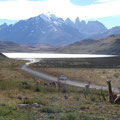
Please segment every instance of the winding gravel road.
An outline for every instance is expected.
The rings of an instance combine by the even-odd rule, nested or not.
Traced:
[[[52,81],[57,82],[58,80],[58,78],[48,75],[47,75],[43,73],[32,70],[27,67],[28,66],[33,63],[37,62],[40,60],[35,60],[35,59],[31,61],[22,66],[20,69],[25,72],[39,78],[46,81]],[[66,82],[64,81],[59,81],[63,84],[65,84],[71,86],[80,88],[84,88],[85,86],[85,84],[84,83],[76,82],[68,80]],[[93,89],[101,89],[102,88],[104,90],[108,90],[107,86],[102,86],[94,85],[90,85],[90,88]],[[112,88],[114,92],[118,92],[120,91],[116,88]]]

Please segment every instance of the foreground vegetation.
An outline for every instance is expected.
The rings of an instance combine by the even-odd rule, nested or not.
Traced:
[[[49,120],[53,119],[58,120],[119,120],[120,116],[119,105],[115,104],[111,104],[107,101],[108,99],[108,94],[106,91],[102,91],[92,90],[86,91],[83,89],[72,88],[67,86],[63,86],[59,92],[58,90],[58,86],[54,87],[50,86],[49,83],[47,83],[39,79],[22,72],[18,69],[21,65],[25,63],[25,61],[10,60],[6,59],[7,60],[0,60],[0,120]],[[16,106],[19,104],[29,104],[29,106],[27,107],[20,107]],[[40,106],[35,107],[32,103],[36,103]]]

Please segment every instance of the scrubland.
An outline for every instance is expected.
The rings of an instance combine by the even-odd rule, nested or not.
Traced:
[[[0,120],[52,120],[50,119],[59,120],[120,120],[120,113],[119,108],[120,106],[116,104],[110,104],[108,101],[108,93],[107,91],[95,90],[90,90],[86,91],[83,89],[74,88],[64,85],[63,84],[60,90],[59,90],[56,82],[56,87],[50,86],[49,82],[47,83],[42,80],[39,79],[20,71],[19,67],[25,63],[25,61],[20,61],[7,59],[5,60],[0,60]],[[19,108],[17,105],[20,104],[27,104],[30,106],[26,108]],[[37,103],[41,106],[37,107],[33,107],[32,105],[33,103]],[[68,68],[63,68],[64,71],[68,70]],[[23,81],[27,85],[22,85]],[[34,66],[33,69],[39,69]],[[78,69],[80,68],[76,68],[76,70]],[[58,73],[61,71],[57,71]],[[78,74],[76,72],[76,71],[74,73]],[[104,74],[106,74],[106,70]],[[47,86],[44,85],[47,84]]]

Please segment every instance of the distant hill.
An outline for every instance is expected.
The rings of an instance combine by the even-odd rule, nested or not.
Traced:
[[[1,53],[0,54],[0,59],[3,59],[7,57]]]
[[[41,52],[46,53],[44,52],[49,53],[53,52],[52,53],[54,52],[54,54],[59,47],[55,46],[53,46],[46,44],[23,44],[25,45],[20,45],[23,47],[32,51],[33,52]]]
[[[73,44],[63,47],[59,48],[57,52],[64,53],[73,53],[88,54],[107,54],[120,55],[120,34],[116,35],[111,35],[111,36],[98,39],[87,39],[73,43]]]
[[[11,42],[6,42],[0,41],[0,52],[31,52],[31,50],[24,48],[20,46],[15,43]]]

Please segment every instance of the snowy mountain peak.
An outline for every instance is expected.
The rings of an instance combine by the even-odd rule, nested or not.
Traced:
[[[49,12],[45,13],[44,13],[40,15],[41,18],[47,21],[52,21],[57,19],[57,17],[53,14],[52,14]]]
[[[47,16],[51,16],[52,13],[48,12],[42,14],[45,14]]]
[[[45,13],[44,13],[40,15],[40,19],[41,18],[49,23],[52,23],[56,25],[60,25],[65,21],[63,19],[58,17],[53,14],[52,14],[49,12]]]
[[[49,12],[43,14],[50,18],[55,18],[57,17],[53,14]]]

